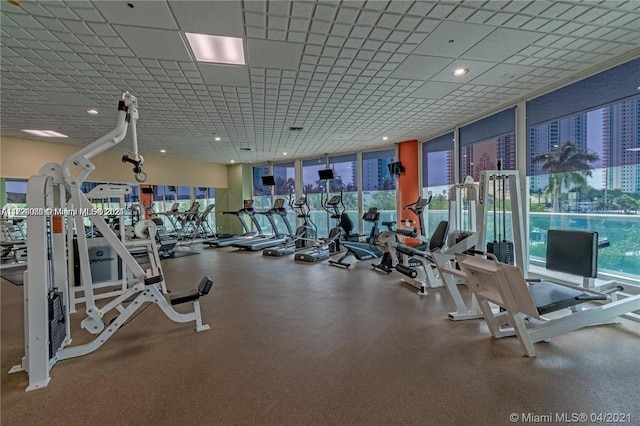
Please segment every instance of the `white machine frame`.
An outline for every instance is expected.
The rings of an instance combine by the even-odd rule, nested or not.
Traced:
[[[476,295],[488,326],[493,337],[498,338],[516,335],[524,355],[531,357],[536,357],[534,344],[584,327],[608,323],[628,313],[640,309],[640,294],[620,300],[612,299],[609,294],[597,292],[580,286],[558,283],[553,284],[578,290],[587,294],[602,296],[610,303],[587,309],[572,309],[568,315],[551,319],[547,319],[539,314],[534,302],[527,283],[519,268],[515,266],[503,264],[491,259],[483,259],[479,257],[471,257],[461,261],[461,266],[467,277],[471,289]],[[490,302],[504,309],[499,312],[492,310]],[[615,293],[615,284],[609,289]]]
[[[490,193],[490,183],[495,179],[501,179],[501,185],[508,185],[510,199],[511,227],[514,241],[515,261],[522,269],[526,271],[528,255],[524,226],[520,216],[523,211],[521,196],[519,175],[517,171],[509,170],[486,170],[480,173],[480,178],[477,189],[471,178],[466,178],[462,184],[456,184],[452,186],[449,192],[450,207],[449,216],[453,229],[449,248],[433,254],[432,256],[438,268],[439,274],[457,310],[448,314],[451,320],[458,321],[484,318],[476,296],[472,293],[470,305],[466,304],[457,286],[458,284],[467,283],[467,278],[464,272],[455,268],[453,263],[457,256],[471,249],[484,252],[487,233],[488,200]],[[473,230],[467,238],[457,243],[450,244],[460,231],[455,228],[462,227],[462,204],[458,201],[462,200],[463,190],[470,203],[469,229]],[[476,210],[474,215],[471,210]]]
[[[479,319],[483,316],[475,296],[472,292],[470,307],[466,304],[459,289],[458,285],[467,283],[464,274],[453,265],[457,255],[471,249],[475,249],[479,244],[481,236],[477,231],[478,213],[476,204],[478,200],[478,186],[471,177],[467,177],[462,184],[455,184],[450,187],[448,195],[449,205],[449,222],[451,230],[449,234],[449,247],[444,250],[437,251],[431,254],[441,279],[455,306],[456,310],[448,314],[450,319],[455,321],[475,319]],[[469,202],[468,225],[464,225],[462,201],[465,197]],[[466,238],[456,243],[456,238],[463,233],[469,234]],[[463,227],[470,231],[462,231]]]
[[[202,323],[199,301],[192,297],[194,311],[184,314],[176,312],[162,294],[157,285],[162,279],[157,270],[144,271],[126,247],[101,216],[96,214],[91,203],[80,189],[82,182],[95,168],[90,159],[116,145],[124,139],[131,120],[134,159],[136,179],[145,179],[140,168],[144,160],[138,155],[136,127],[138,115],[136,98],[125,92],[119,104],[116,128],[66,159],[63,164],[47,163],[40,171],[40,175],[31,177],[28,182],[27,203],[30,211],[42,211],[40,215],[32,215],[27,218],[29,233],[27,241],[28,269],[24,274],[25,355],[20,364],[13,367],[9,373],[28,371],[29,381],[27,391],[46,387],[50,379],[49,371],[57,361],[85,355],[94,351],[104,344],[131,316],[147,302],[156,303],[170,320],[177,322],[195,322],[197,331],[208,330],[209,326]],[[68,310],[64,311],[65,333],[60,348],[52,348],[53,356],[49,354],[50,332],[48,300],[54,288],[62,294],[62,299],[66,305],[70,299],[65,228],[73,223],[77,232],[82,286],[84,292],[87,316],[81,321],[81,326],[96,336],[94,340],[86,344],[71,347],[70,319]],[[88,217],[133,274],[133,284],[114,299],[103,306],[97,306],[93,289],[83,217]],[[115,309],[118,313],[106,326],[103,321],[105,315]],[[71,174],[72,164],[82,168],[76,177]],[[71,195],[70,202],[67,206],[67,192]]]
[[[520,216],[524,212],[521,195],[519,173],[517,170],[486,170],[481,172],[479,182],[479,189],[477,227],[479,235],[479,244],[484,246],[487,236],[487,229],[488,201],[490,183],[495,179],[502,179],[502,185],[508,184],[508,190],[510,198],[510,207],[515,258],[516,265],[520,267],[524,271],[528,271],[528,250],[526,243],[524,224]],[[485,247],[477,247],[479,250],[484,251]]]

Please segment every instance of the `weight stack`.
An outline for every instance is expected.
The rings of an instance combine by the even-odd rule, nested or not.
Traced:
[[[49,359],[55,358],[54,357],[66,338],[65,311],[65,307],[63,303],[62,293],[58,291],[52,291],[49,293],[48,306],[49,332]]]
[[[501,242],[493,242],[487,243],[487,252],[494,254],[499,262],[511,265],[514,265],[514,247],[513,242],[507,241],[503,241]]]

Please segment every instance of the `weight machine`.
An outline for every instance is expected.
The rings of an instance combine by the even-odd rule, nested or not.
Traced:
[[[28,391],[47,386],[50,379],[49,373],[55,362],[88,354],[98,349],[130,319],[132,315],[147,303],[156,303],[166,316],[174,322],[195,322],[197,331],[207,330],[209,326],[202,323],[199,298],[209,293],[213,282],[205,276],[197,288],[174,293],[167,302],[158,285],[164,280],[156,267],[144,271],[125,245],[93,207],[80,188],[85,179],[96,168],[90,159],[118,144],[125,138],[129,124],[132,129],[133,157],[123,156],[123,162],[134,164],[137,181],[144,181],[147,177],[141,169],[143,158],[138,154],[136,126],[138,116],[137,99],[126,91],[119,103],[116,128],[66,159],[63,164],[47,163],[40,169],[40,175],[31,177],[28,182],[27,205],[30,210],[41,214],[26,217],[29,234],[27,241],[28,269],[24,274],[25,354],[20,364],[13,367],[8,373],[27,371],[29,378]],[[103,236],[132,274],[132,284],[104,306],[97,306],[93,286],[84,221],[85,216]],[[70,297],[70,287],[68,274],[66,228],[75,226],[80,264],[80,273],[86,308],[81,327],[98,336],[86,344],[71,346],[70,316],[66,306]],[[185,314],[176,312],[171,305],[193,302],[193,311]],[[72,166],[80,166],[77,176],[72,175]],[[151,228],[149,241],[154,241],[153,228]],[[107,314],[112,318],[105,324]]]
[[[526,253],[524,227],[520,216],[523,210],[522,206],[519,177],[518,172],[510,170],[486,170],[480,173],[480,181],[477,188],[470,176],[461,184],[452,185],[449,194],[449,217],[454,229],[449,238],[449,248],[433,254],[433,257],[446,288],[454,303],[456,311],[449,313],[449,318],[454,321],[459,320],[479,319],[483,317],[476,295],[472,293],[470,307],[466,304],[456,285],[468,282],[466,274],[456,266],[456,259],[462,259],[468,253],[472,254],[484,253],[487,236],[487,219],[489,212],[489,200],[492,196],[495,205],[497,194],[489,189],[499,182],[504,191],[508,190],[510,203],[511,227],[514,243],[514,256],[516,264],[525,271]],[[469,201],[469,208],[468,231],[458,230],[464,227],[462,215],[462,202],[464,197]],[[476,205],[480,207],[476,212]],[[503,229],[507,227],[503,222]],[[508,238],[504,234],[504,241]]]
[[[452,230],[449,235],[448,248],[431,254],[440,277],[457,310],[449,313],[449,318],[453,320],[459,320],[478,319],[483,317],[475,295],[472,294],[470,306],[466,304],[457,286],[461,284],[466,284],[466,280],[455,264],[456,256],[476,247],[479,243],[480,235],[476,230],[477,214],[478,187],[471,177],[466,177],[462,184],[455,184],[451,186],[448,193],[449,207],[449,222]],[[467,203],[468,218],[465,225],[463,212],[465,199]]]

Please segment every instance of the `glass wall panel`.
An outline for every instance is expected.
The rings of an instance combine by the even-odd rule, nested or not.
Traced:
[[[191,206],[192,202],[191,197],[191,187],[187,186],[178,186],[172,188],[176,188],[176,195],[177,199],[180,204],[180,211],[184,211],[188,210]]]
[[[433,197],[423,218],[425,223],[425,233],[428,237],[435,230],[439,222],[444,220],[448,220],[448,192],[449,188],[454,182],[454,164],[453,160],[454,150],[454,135],[453,132],[434,139],[427,141],[422,144],[422,166],[423,170],[422,183],[422,198]]]
[[[607,238],[611,245],[600,250],[598,254],[599,271],[640,279],[640,151],[638,119],[640,115],[640,95],[604,107],[578,113],[530,126],[528,132],[530,208],[530,257],[533,265],[543,265],[546,251],[546,230],[551,229],[568,229],[598,231],[600,238]]]
[[[273,173],[276,184],[274,188],[274,195],[281,196],[276,198],[285,198],[285,206],[289,208],[288,203],[290,196],[295,198],[295,171],[294,162],[289,163],[273,164]],[[296,223],[296,216],[294,212],[289,209],[287,214],[287,218],[293,229],[295,229]],[[285,233],[287,229],[279,217],[276,219],[276,223],[280,232]],[[271,232],[271,226],[268,225],[264,228],[265,232]]]
[[[7,208],[6,212],[8,216],[13,216],[17,209],[26,208],[27,180],[17,179],[5,179],[5,188],[7,204],[3,207]]]
[[[256,211],[265,211],[272,207],[272,187],[262,185],[262,176],[266,176],[270,174],[268,165],[253,166],[253,191],[254,207]],[[271,232],[271,228],[268,221],[264,215],[255,215],[257,220],[264,232]],[[253,226],[252,221],[245,217],[249,226]]]
[[[204,210],[210,205],[215,205],[215,188],[211,187],[194,187],[195,193],[195,198],[200,204],[200,211]],[[206,220],[211,230],[216,231],[215,206],[212,211],[207,216]]]
[[[153,201],[155,210],[164,223],[164,231],[169,232],[173,231],[175,227],[174,224],[175,217],[162,214],[169,211],[175,201],[175,193],[170,191],[169,190],[169,186],[163,185],[153,185]]]
[[[332,157],[329,158],[329,166],[334,172],[334,179],[330,181],[330,185],[329,192],[333,194],[342,191],[342,196],[346,211],[354,224],[354,232],[357,232],[359,220],[358,204],[357,167],[357,156],[355,154]],[[330,223],[329,228],[334,227],[336,223]]]
[[[380,151],[363,153],[362,159],[363,191],[363,212],[366,212],[371,207],[377,207],[380,214],[380,222],[385,221],[393,221],[397,220],[396,197],[396,178],[389,172],[388,165],[395,161],[395,149]],[[368,235],[372,227],[372,223],[364,222],[364,233]]]
[[[310,208],[311,221],[316,225],[318,236],[327,236],[329,228],[328,221],[328,215],[321,205],[322,199],[327,197],[326,193],[327,189],[325,180],[319,180],[318,170],[323,170],[327,168],[325,158],[313,159],[302,161],[303,190]]]

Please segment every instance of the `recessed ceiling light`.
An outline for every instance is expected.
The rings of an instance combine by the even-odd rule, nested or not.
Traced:
[[[235,160],[230,160],[230,163],[235,163]]]
[[[219,137],[215,137],[214,139],[215,141],[219,141],[222,139]]]
[[[95,109],[90,109],[85,112],[89,113],[87,114],[96,115],[100,113]]]
[[[383,139],[381,140],[385,141],[389,139],[389,138],[385,136],[381,138]]]
[[[24,129],[21,131],[26,132],[37,136],[46,137],[55,137],[66,138],[69,136],[54,131],[48,130],[30,130]]]
[[[243,45],[243,40],[240,38],[191,33],[185,33],[197,61],[238,65],[245,65]]]
[[[283,156],[284,154],[286,157],[287,153],[288,152],[283,152]]]
[[[452,74],[455,76],[462,76],[468,73],[470,69],[466,68],[458,68],[454,70]]]
[[[165,149],[161,149],[160,152],[162,153],[166,153],[166,150]]]

